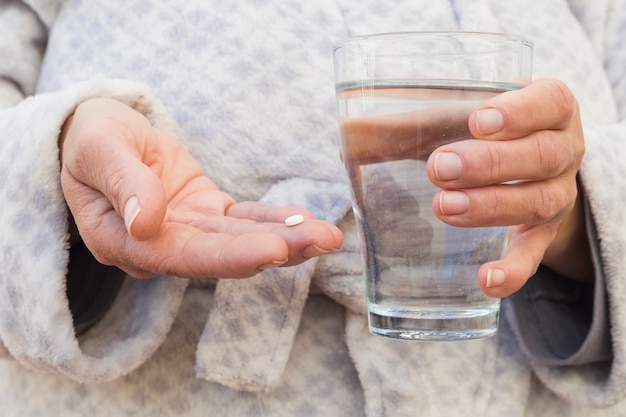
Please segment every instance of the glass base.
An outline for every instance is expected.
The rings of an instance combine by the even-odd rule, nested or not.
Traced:
[[[435,310],[431,309],[417,314],[415,312],[400,314],[396,311],[394,315],[385,315],[373,311],[369,311],[369,328],[372,333],[396,339],[427,341],[450,341],[473,340],[492,336],[498,331],[499,309]]]

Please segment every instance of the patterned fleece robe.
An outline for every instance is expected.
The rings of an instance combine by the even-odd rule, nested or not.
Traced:
[[[626,184],[621,170],[626,159],[626,59],[626,4],[623,0],[506,2],[495,0],[362,0],[301,2],[233,1],[0,0],[0,203],[0,357],[0,416],[69,416],[595,416],[626,416],[626,278],[626,226],[623,213]],[[535,41],[535,77],[553,76],[566,82],[580,101],[587,150],[580,175],[587,206],[588,233],[596,267],[595,286],[573,284],[542,267],[521,291],[505,300],[500,332],[494,338],[462,343],[420,343],[382,339],[367,332],[360,257],[343,168],[339,162],[330,49],[336,41],[352,35],[403,30],[472,30],[518,33]],[[163,275],[146,281],[124,278],[109,301],[101,303],[98,282],[114,281],[115,270],[86,269],[81,281],[95,285],[94,302],[74,299],[67,276],[77,273],[69,255],[67,211],[59,184],[58,134],[63,123],[81,101],[94,97],[114,97],[143,113],[152,124],[176,136],[202,164],[208,176],[238,200],[258,200],[271,205],[299,205],[340,226],[346,237],[343,250],[295,267],[266,271],[251,280],[187,280]],[[71,314],[70,303],[99,306],[94,320]]]

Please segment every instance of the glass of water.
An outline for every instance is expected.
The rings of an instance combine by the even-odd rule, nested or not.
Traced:
[[[483,263],[501,258],[505,249],[507,236],[506,227],[460,228],[445,224],[434,215],[431,206],[437,189],[426,176],[426,162],[430,154],[440,145],[463,140],[473,140],[468,125],[469,114],[481,103],[503,92],[521,88],[530,82],[532,65],[532,43],[522,37],[503,34],[456,32],[411,32],[370,35],[348,39],[334,47],[336,92],[343,158],[350,179],[353,209],[358,227],[365,273],[370,331],[393,338],[417,340],[466,340],[489,336],[497,332],[501,300],[485,296],[476,284],[477,271]]]

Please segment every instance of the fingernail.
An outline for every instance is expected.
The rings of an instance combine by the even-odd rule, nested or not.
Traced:
[[[503,128],[504,122],[503,116],[501,112],[496,109],[491,108],[478,111],[476,115],[476,125],[479,132],[483,134],[491,134],[495,133],[499,131]]]
[[[500,269],[488,269],[487,273],[486,286],[488,288],[500,287],[504,283],[505,279],[505,272]]]
[[[284,264],[288,261],[288,257],[283,260],[279,261],[274,261],[270,263],[264,264],[257,267],[258,270],[262,271],[278,267]]]
[[[445,181],[457,179],[461,175],[463,166],[461,158],[455,153],[451,152],[442,152],[437,154],[434,163],[435,173],[438,180]]]
[[[138,198],[135,196],[131,196],[128,200],[125,206],[124,211],[124,219],[126,228],[129,235],[133,237],[131,230],[134,222],[136,218],[141,212],[141,208],[139,204]]]
[[[310,258],[322,255],[330,252],[330,250],[326,250],[322,249],[315,245],[311,245],[309,246],[303,250],[303,257],[308,258]]]
[[[464,192],[454,191],[441,191],[439,195],[439,206],[440,210],[443,215],[455,215],[462,214],[466,212],[469,206],[469,199]]]

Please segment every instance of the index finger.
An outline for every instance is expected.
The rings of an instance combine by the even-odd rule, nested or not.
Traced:
[[[558,130],[566,128],[576,116],[578,112],[578,103],[570,90],[563,82],[552,79],[541,79],[519,90],[505,92],[482,104],[469,117],[469,127],[473,136],[479,139],[496,140],[517,139],[539,130]]]

